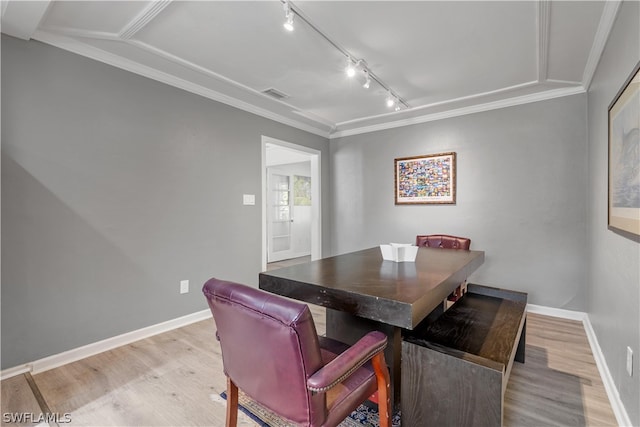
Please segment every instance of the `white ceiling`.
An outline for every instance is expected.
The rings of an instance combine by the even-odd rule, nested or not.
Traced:
[[[349,79],[345,74],[346,56],[297,16],[293,33],[283,29],[284,11],[281,1],[34,1],[2,0],[2,32],[16,37],[38,40],[169,84],[328,138],[338,137],[580,93],[588,87],[619,7],[619,2],[583,1],[472,1],[468,2],[422,1],[292,1],[293,8],[341,48],[358,59],[365,60],[370,70],[410,106],[396,113],[385,105],[386,90],[374,82],[368,90],[361,87],[362,78]],[[261,92],[272,87],[290,97],[280,101]]]

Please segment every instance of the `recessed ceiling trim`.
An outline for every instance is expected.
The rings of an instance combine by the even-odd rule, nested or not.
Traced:
[[[120,31],[119,35],[121,39],[126,40],[130,39],[132,37],[149,23],[169,5],[172,0],[158,0],[154,1],[131,21]]]
[[[489,96],[502,94],[532,87],[539,85],[538,80],[515,85],[509,87],[467,96],[424,105],[400,112],[390,112],[375,116],[365,117],[337,123],[336,126],[339,127],[366,121],[373,119],[385,118],[394,115],[406,115],[407,113],[421,110],[432,109],[440,106],[478,99],[483,106],[482,99]]]
[[[66,37],[40,30],[35,33],[32,38],[51,45],[130,72],[173,86],[231,106],[283,124],[327,138],[329,137],[329,132],[289,118],[281,115],[225,95],[218,92],[139,63]]]
[[[11,36],[25,40],[29,40],[37,30],[39,25],[43,20],[47,14],[51,4],[50,0],[30,1],[6,0],[2,0],[2,9],[1,22],[2,32]]]
[[[0,8],[1,12],[0,13],[0,17],[4,17],[9,1],[10,0],[4,0],[0,2]]]
[[[352,129],[333,132],[329,138],[332,139],[400,127],[461,116],[471,114],[515,106],[583,93],[586,91],[581,85],[580,87],[556,89],[507,99],[450,110],[432,114],[369,126]]]
[[[606,43],[611,32],[617,15],[622,2],[618,0],[614,0],[605,2],[603,10],[595,37],[585,68],[582,79],[582,84],[584,88],[589,89],[592,80],[598,64],[603,53]]]
[[[292,113],[308,119],[322,124],[326,126],[332,131],[336,126],[336,124],[324,118],[312,113],[305,111],[303,111],[296,109],[291,110]]]
[[[258,94],[262,94],[261,92],[254,89],[204,67],[160,49],[139,40],[127,40],[126,43],[159,57],[207,76],[245,90]]]
[[[160,49],[138,40],[130,39],[125,42],[147,52],[184,67],[223,82],[227,84],[241,89],[247,92],[263,97],[268,98],[271,102],[276,102],[287,107],[295,112],[298,108],[282,100],[278,100],[260,91],[240,83],[227,77],[217,73],[211,70]],[[327,120],[323,119],[323,123],[327,124]]]
[[[573,86],[577,85],[582,86],[582,83],[578,81],[571,81],[555,79],[547,79],[546,78],[545,83],[557,84],[564,85],[573,85]]]
[[[63,36],[78,38],[84,38],[104,40],[115,41],[122,41],[118,34],[109,32],[99,31],[93,31],[63,27],[51,26],[44,27],[44,31],[57,34]]]
[[[529,50],[526,74],[511,74],[519,77],[516,81],[531,80],[526,82],[482,93],[456,92],[465,95],[459,98],[443,100],[398,112],[346,109],[341,118],[338,112],[332,120],[319,117],[312,112],[331,111],[322,109],[303,111],[287,102],[297,103],[294,98],[281,100],[265,95],[262,91],[267,85],[254,88],[245,85],[252,79],[232,80],[234,74],[220,75],[216,67],[206,68],[190,55],[180,56],[182,51],[174,46],[172,52],[161,50],[155,43],[136,39],[137,34],[156,18],[164,11],[163,17],[174,12],[174,8],[166,8],[173,0],[157,0],[129,10],[126,21],[118,20],[115,32],[80,30],[86,27],[82,22],[59,18],[49,20],[55,25],[71,25],[78,28],[46,27],[34,32],[33,37],[52,45],[164,83],[284,124],[328,138],[332,138],[447,118],[584,92],[590,83],[620,8],[621,1],[606,2],[593,10],[593,13],[602,12],[594,38],[594,21],[590,25],[592,40],[586,39],[580,44],[582,64],[587,64],[583,70],[577,70],[578,75],[568,74],[566,78],[579,81],[568,81],[549,79],[549,73],[553,71],[553,42],[555,18],[566,19],[551,0],[539,0],[533,8],[527,7],[527,22],[535,22],[535,27],[528,27],[527,32],[529,38],[526,46]],[[11,0],[5,15],[12,15],[12,4],[21,2]],[[160,32],[158,40],[166,39],[169,34]],[[203,30],[208,24],[208,20],[199,22]],[[427,95],[421,94],[420,101],[428,101]],[[343,117],[359,117],[339,122]]]
[[[546,80],[548,75],[549,36],[550,28],[551,3],[546,0],[536,2],[536,6],[538,11],[537,17],[538,25],[537,24],[538,42],[537,48],[538,54],[538,80],[542,82]]]

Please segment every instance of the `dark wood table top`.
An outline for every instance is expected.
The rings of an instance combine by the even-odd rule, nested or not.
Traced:
[[[484,251],[447,250],[420,247],[415,262],[397,263],[383,260],[379,247],[368,249],[313,261],[259,274],[259,287],[266,291],[395,326],[412,329],[446,298],[450,293],[484,262]]]

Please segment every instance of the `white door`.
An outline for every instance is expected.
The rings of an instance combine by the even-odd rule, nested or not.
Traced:
[[[264,136],[262,140],[262,202],[262,269],[266,270],[268,262],[310,255],[312,260],[320,259],[322,255],[321,226],[322,220],[321,197],[321,151]],[[284,205],[283,197],[287,197],[288,208]],[[279,184],[284,188],[278,189]],[[277,179],[273,175],[280,175]]]
[[[291,258],[293,257],[292,246],[292,234],[291,236],[293,218],[292,215],[293,200],[292,195],[292,176],[279,173],[268,167],[268,178],[267,182],[268,186],[268,207],[267,218],[269,223],[268,230],[268,262],[272,262]]]

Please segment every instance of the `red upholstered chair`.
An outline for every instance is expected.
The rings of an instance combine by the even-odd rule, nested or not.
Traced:
[[[227,377],[227,426],[237,426],[238,388],[249,397],[275,413],[297,425],[310,426],[336,426],[373,393],[378,391],[380,426],[390,426],[389,376],[383,351],[387,344],[386,335],[376,331],[368,333],[351,347],[336,341],[317,335],[313,319],[307,305],[243,285],[213,278],[204,283],[203,291],[215,320],[222,353],[224,371]]]
[[[416,246],[430,247],[446,249],[451,249],[470,250],[471,239],[467,238],[441,234],[439,235],[417,235],[416,240]],[[450,307],[452,303],[456,302],[466,291],[466,280],[451,294],[447,298],[444,305],[445,310]]]
[[[471,242],[470,238],[466,238],[448,235],[418,235],[416,238],[416,246],[433,247],[447,249],[458,249],[469,250]]]

